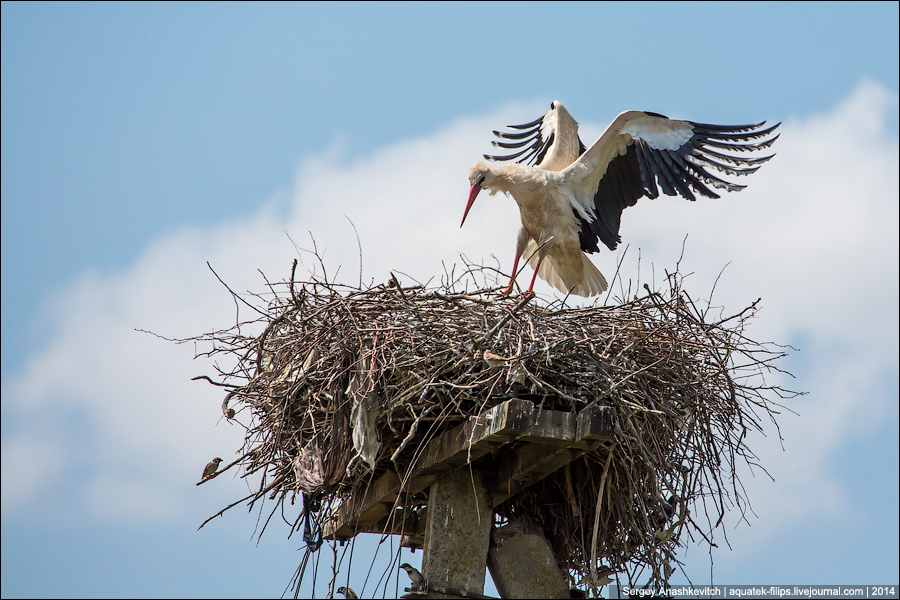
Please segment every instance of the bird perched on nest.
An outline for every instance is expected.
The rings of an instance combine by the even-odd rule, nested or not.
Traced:
[[[508,363],[512,359],[501,356],[491,352],[489,350],[485,350],[483,354],[483,358],[486,363],[492,368],[502,366]]]
[[[421,587],[425,583],[425,579],[423,575],[418,570],[407,563],[400,564],[401,569],[405,570],[410,579],[413,584],[413,587],[416,588]]]
[[[504,156],[484,155],[490,161],[506,161],[519,158],[515,163],[500,165],[478,162],[469,171],[470,192],[461,227],[480,190],[509,193],[518,203],[522,225],[517,236],[516,253],[510,282],[504,293],[511,292],[520,258],[524,256],[535,271],[528,289],[531,293],[537,275],[562,292],[593,297],[608,288],[606,280],[585,254],[599,252],[598,240],[613,251],[621,240],[619,233],[621,212],[642,197],[657,198],[660,193],[695,200],[697,195],[715,198],[720,196],[707,186],[736,192],[746,186],[730,183],[709,172],[709,168],[734,176],[754,173],[770,156],[747,158],[724,152],[744,152],[768,148],[779,136],[752,143],[771,134],[779,124],[763,129],[764,122],[751,125],[724,126],[673,120],[653,112],[627,111],[620,114],[588,149],[578,137],[578,124],[558,101],[553,101],[549,112],[531,123],[509,126],[520,133],[493,132],[500,138],[511,142],[493,142],[496,147],[517,149],[532,144],[519,152]]]
[[[219,465],[223,459],[216,457],[205,466],[202,476],[201,481],[195,485],[199,485],[217,471]]]
[[[348,599],[357,599],[358,597],[354,590],[348,587],[342,586],[337,589],[337,592],[341,594]]]

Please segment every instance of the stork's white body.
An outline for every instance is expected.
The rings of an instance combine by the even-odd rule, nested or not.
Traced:
[[[559,189],[564,180],[560,173],[516,164],[498,165],[494,166],[479,162],[473,169],[483,167],[490,170],[491,177],[485,180],[485,187],[492,195],[498,191],[507,193],[517,202],[520,211],[521,223],[517,238],[515,271],[520,256],[524,257],[540,277],[558,289],[582,296],[598,295],[607,288],[607,281],[581,249],[579,239],[580,227],[575,218],[564,190]]]
[[[717,148],[741,152],[768,147],[778,136],[757,144],[739,143],[769,135],[778,125],[761,131],[761,125],[717,126],[670,119],[658,114],[630,110],[620,114],[590,148],[585,149],[577,135],[577,123],[559,102],[552,102],[550,111],[541,120],[511,128],[523,129],[540,124],[528,133],[495,134],[502,139],[520,140],[532,133],[530,140],[494,144],[502,148],[518,148],[533,140],[535,144],[520,153],[502,157],[486,156],[490,160],[511,160],[529,151],[536,166],[518,163],[500,164],[476,163],[468,174],[472,185],[463,223],[480,189],[508,193],[518,204],[522,224],[517,239],[515,264],[507,293],[511,290],[520,257],[524,255],[539,276],[562,292],[585,296],[597,295],[607,288],[606,280],[584,253],[598,251],[598,240],[613,250],[617,244],[621,211],[643,196],[658,197],[657,181],[666,195],[681,195],[693,201],[696,194],[718,198],[706,185],[737,192],[743,187],[723,180],[707,172],[705,166],[734,175],[747,175],[772,157],[746,158],[721,153]]]

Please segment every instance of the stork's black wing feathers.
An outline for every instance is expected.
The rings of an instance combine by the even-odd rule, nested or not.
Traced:
[[[484,155],[485,158],[492,161],[503,161],[516,159],[524,155],[526,155],[517,162],[523,162],[527,161],[531,164],[533,156],[540,152],[545,143],[540,136],[540,125],[536,129],[525,132],[525,135],[530,136],[525,139],[519,138],[521,141],[503,143],[505,142],[492,141],[492,145],[506,149],[521,148],[531,144],[520,152],[507,155]],[[514,139],[499,134],[495,132],[502,139]]]
[[[750,124],[730,126],[726,126],[704,123],[697,123],[691,122],[694,127],[694,131],[703,130],[709,132],[724,133],[750,132],[757,130],[765,124],[765,121],[754,124]]]
[[[637,160],[643,187],[643,194],[650,198],[655,200],[659,195],[659,191],[656,184],[656,179],[653,174],[652,163],[652,158],[645,148],[643,144],[636,144],[635,146],[638,155]]]
[[[514,129],[527,129],[533,127],[537,125],[538,127],[542,124],[543,120],[543,116],[527,124],[515,125],[510,125],[507,127]]]
[[[520,140],[526,138],[534,133],[534,132],[530,130],[519,133],[512,133],[502,132],[495,130],[493,132],[495,136],[501,139],[509,139]]]
[[[693,183],[695,180],[692,175],[685,167],[682,163],[677,160],[677,156],[670,150],[663,150],[658,152],[662,157],[668,171],[671,175],[672,182],[680,195],[691,201],[697,200],[687,183]]]
[[[552,146],[556,137],[555,133],[551,133],[545,143],[541,145],[540,150],[534,160],[533,166],[538,166],[543,163],[543,161],[548,151]]]
[[[555,134],[551,133],[547,139],[543,139],[541,129],[543,124],[544,116],[527,124],[506,126],[512,129],[525,130],[520,133],[513,133],[494,131],[494,135],[503,140],[516,140],[511,142],[493,141],[492,145],[499,148],[508,149],[515,149],[529,146],[520,152],[507,155],[484,155],[485,159],[492,161],[505,161],[517,159],[517,163],[524,163],[536,167],[540,166],[555,140]],[[579,154],[583,154],[586,148],[579,136],[578,140],[580,149]]]
[[[738,166],[743,165],[754,165],[761,164],[769,160],[772,156],[768,156],[759,158],[742,158],[734,162],[735,157],[713,150],[710,148],[701,146],[697,147],[695,145],[697,151],[709,157],[714,157],[721,160]]]
[[[530,147],[517,153],[511,154],[512,155],[500,156],[484,155],[485,158],[492,161],[502,161],[514,159],[519,157],[529,152],[533,155],[539,148]],[[518,162],[520,162],[530,157],[526,157]]]
[[[527,130],[520,133],[507,133],[494,131],[495,136],[503,140],[516,140],[511,142],[492,141],[493,146],[506,149],[526,148],[519,152],[506,155],[483,155],[487,159],[493,161],[503,161],[520,159],[516,162],[537,166],[552,143],[552,139],[544,140],[541,135],[541,128],[543,121],[543,117],[527,124],[507,126],[512,129]]]
[[[597,195],[608,200],[596,205],[597,218],[591,222],[585,220],[575,213],[577,219],[582,222],[579,237],[582,250],[588,253],[599,252],[598,239],[608,246],[606,239],[618,239],[618,233],[622,211],[629,206],[633,206],[644,193],[645,188],[641,168],[641,162],[636,152],[630,152],[618,157],[609,164],[606,174],[600,181]]]
[[[780,124],[780,123],[768,128],[760,130],[755,129],[765,124],[764,122],[754,125],[749,125],[732,127],[693,123],[692,124],[695,135],[706,136],[722,141],[747,141],[761,138],[773,132]]]
[[[581,225],[580,240],[582,250],[591,253],[599,251],[598,240],[613,251],[620,241],[619,230],[622,211],[644,197],[657,198],[660,192],[672,196],[680,195],[694,201],[698,195],[711,198],[720,198],[711,188],[738,191],[746,186],[731,183],[712,174],[710,168],[727,175],[738,176],[752,174],[775,155],[753,158],[737,156],[726,152],[748,152],[769,148],[779,136],[757,141],[773,133],[781,123],[764,129],[765,122],[749,125],[725,126],[689,122],[692,136],[676,149],[655,149],[645,139],[629,138],[626,152],[612,159],[598,185],[593,204],[594,220],[587,219],[575,210],[575,215]]]
[[[747,152],[766,148],[772,145],[780,136],[780,134],[777,136],[756,144],[732,144],[725,142],[721,142],[710,139],[705,141],[703,145],[707,146],[714,147],[726,150],[740,152]]]

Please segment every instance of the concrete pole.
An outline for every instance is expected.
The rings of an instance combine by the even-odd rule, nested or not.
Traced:
[[[495,530],[488,556],[488,565],[493,580],[502,598],[545,598],[549,599],[570,597],[567,577],[559,567],[550,544],[539,529],[522,520],[516,520]]]
[[[488,550],[493,517],[491,497],[484,485],[484,475],[480,470],[466,466],[441,476],[430,488],[426,525],[422,571],[428,586],[477,595],[483,594]]]

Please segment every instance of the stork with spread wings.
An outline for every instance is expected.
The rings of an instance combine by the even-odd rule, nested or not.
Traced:
[[[642,197],[657,198],[661,193],[696,200],[696,196],[720,197],[712,188],[735,192],[745,188],[711,173],[711,169],[730,176],[750,175],[773,156],[747,157],[734,154],[767,149],[779,136],[772,134],[781,123],[765,128],[765,122],[750,125],[722,126],[670,119],[660,114],[643,111],[623,111],[588,149],[578,137],[578,124],[559,101],[554,101],[546,115],[528,124],[510,126],[514,133],[493,132],[503,141],[494,141],[496,147],[521,151],[503,156],[484,155],[490,162],[519,160],[505,164],[477,163],[469,169],[470,192],[463,219],[463,224],[479,192],[484,188],[492,195],[499,191],[510,194],[519,206],[522,224],[517,237],[516,255],[507,294],[511,292],[520,258],[524,255],[535,271],[528,289],[531,293],[537,275],[561,291],[587,297],[602,293],[607,287],[606,279],[585,254],[599,252],[598,240],[613,251],[621,240],[619,230],[622,211]]]

